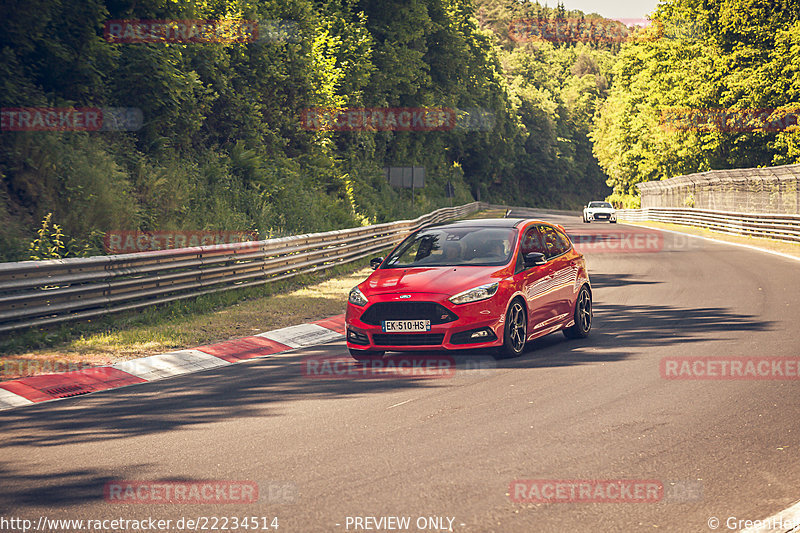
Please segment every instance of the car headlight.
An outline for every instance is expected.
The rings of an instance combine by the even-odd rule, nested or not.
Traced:
[[[362,306],[362,307],[368,303],[368,299],[357,286],[350,290],[348,301],[351,303],[358,306]]]
[[[487,299],[493,296],[497,291],[499,287],[499,282],[496,282],[479,286],[462,292],[450,298],[448,300],[454,304],[463,304]]]

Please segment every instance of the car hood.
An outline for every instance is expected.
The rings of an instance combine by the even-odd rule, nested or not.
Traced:
[[[366,296],[397,293],[420,293],[453,295],[479,285],[492,282],[501,278],[505,268],[490,267],[460,266],[451,267],[405,268],[378,269],[364,282],[359,286]]]

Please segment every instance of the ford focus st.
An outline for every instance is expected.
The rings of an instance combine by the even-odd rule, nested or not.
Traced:
[[[347,344],[351,354],[357,361],[382,357],[385,351],[486,348],[502,358],[521,354],[527,341],[560,330],[569,338],[586,337],[590,332],[592,316],[592,291],[583,256],[574,249],[563,228],[543,221],[505,218],[500,219],[468,220],[425,228],[410,235],[386,258],[372,259],[374,273],[350,291],[346,314]]]

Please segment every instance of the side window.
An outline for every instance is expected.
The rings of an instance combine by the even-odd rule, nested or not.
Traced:
[[[538,226],[533,226],[527,229],[523,237],[520,249],[523,256],[532,252],[538,252],[547,255],[542,240]]]
[[[534,252],[545,254],[547,256],[546,251],[539,226],[532,226],[527,229],[522,237],[520,248],[520,252],[517,259],[517,263],[516,272],[520,272],[525,269],[523,259],[526,254]]]
[[[562,254],[569,249],[569,242],[565,236],[559,234],[559,232],[553,228],[548,226],[541,226],[540,229],[542,232],[545,251],[543,252],[548,259]]]
[[[560,246],[563,253],[568,251],[572,248],[572,244],[568,236],[561,231],[557,230],[556,232],[560,241]]]

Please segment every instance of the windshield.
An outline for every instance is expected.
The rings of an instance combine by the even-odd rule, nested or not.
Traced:
[[[498,266],[509,263],[516,239],[516,230],[507,228],[453,227],[423,230],[410,237],[387,258],[384,268],[435,266]]]
[[[589,207],[592,208],[613,208],[613,207],[610,203],[606,202],[590,202]]]

